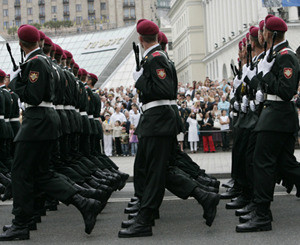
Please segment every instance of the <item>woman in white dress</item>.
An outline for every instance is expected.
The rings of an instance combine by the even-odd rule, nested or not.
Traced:
[[[189,123],[188,138],[188,142],[190,142],[190,146],[191,152],[192,152],[196,153],[197,149],[197,142],[199,141],[198,130],[198,123],[196,119],[196,115],[195,113],[191,113],[189,117],[187,119],[187,123]]]

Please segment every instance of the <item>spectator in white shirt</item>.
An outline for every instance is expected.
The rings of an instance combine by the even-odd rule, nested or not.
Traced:
[[[117,121],[120,121],[121,124],[126,121],[126,118],[124,114],[120,112],[121,108],[120,107],[116,107],[115,109],[115,113],[112,114],[111,119],[111,120],[113,124]]]
[[[222,114],[219,118],[219,119],[221,126],[220,128],[222,132],[222,137],[223,151],[229,150],[229,139],[228,135],[229,125],[230,121],[228,115],[227,117],[227,112],[226,110],[222,110]]]
[[[100,115],[102,116],[106,115],[104,114],[107,113],[111,116],[114,112],[113,106],[112,108],[111,105],[109,101],[108,100],[105,104],[105,107],[101,109]]]
[[[132,106],[132,113],[130,113],[130,123],[137,126],[139,122],[140,118],[140,114],[136,105],[134,103]]]

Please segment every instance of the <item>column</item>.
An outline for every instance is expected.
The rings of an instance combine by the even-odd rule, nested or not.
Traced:
[[[295,22],[299,20],[298,14],[298,10],[297,7],[289,7],[288,9],[289,17],[289,21],[291,22]]]

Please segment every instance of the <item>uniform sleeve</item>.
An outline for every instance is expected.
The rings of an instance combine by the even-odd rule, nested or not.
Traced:
[[[147,100],[152,100],[171,99],[174,97],[173,80],[172,71],[169,65],[167,60],[161,55],[155,57],[145,66],[143,74],[138,80],[134,86],[141,91]]]
[[[49,73],[42,63],[39,59],[35,59],[31,61],[26,67],[24,73],[22,71],[22,78],[18,77],[15,86],[15,91],[19,96],[21,100],[29,104],[34,105],[39,105],[42,101],[46,87],[48,81],[49,82],[50,76],[49,78]]]
[[[268,89],[276,95],[285,101],[290,101],[293,97],[298,87],[298,79],[299,66],[293,57],[289,54],[285,54],[283,55],[279,55],[278,60],[274,62],[278,64],[276,71],[278,75],[275,75],[273,71],[274,68],[262,78],[262,82],[268,85]]]

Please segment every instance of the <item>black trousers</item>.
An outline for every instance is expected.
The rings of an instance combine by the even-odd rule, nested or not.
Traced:
[[[229,133],[227,132],[222,132],[222,138],[223,150],[227,150],[229,147]]]
[[[139,140],[143,143],[139,145],[139,149],[144,155],[144,161],[138,162],[139,166],[138,171],[134,173],[144,177],[143,181],[139,183],[142,185],[141,202],[141,209],[156,210],[160,207],[164,194],[165,190],[166,178],[166,173],[172,150],[173,142],[173,137],[160,136],[162,137],[144,137]]]
[[[15,216],[15,222],[19,224],[25,224],[29,222],[33,215],[34,191],[34,186],[38,187],[39,191],[43,191],[51,197],[59,200],[67,204],[72,196],[78,191],[68,182],[57,175],[56,173],[49,170],[50,160],[50,155],[56,141],[51,141],[35,141],[18,142],[16,143],[15,156],[12,168],[12,180],[13,202],[13,213]]]
[[[243,136],[243,129],[242,129],[238,127],[234,127],[233,130],[233,138],[232,155],[232,160],[231,177],[235,180],[236,180],[238,176],[238,160],[237,162],[238,157],[240,144],[242,140]]]
[[[122,155],[121,143],[120,138],[121,137],[115,137],[115,141],[113,142],[115,142],[116,152],[117,155]]]
[[[259,204],[269,204],[273,199],[274,189],[278,172],[293,183],[300,184],[300,166],[294,155],[295,138],[292,133],[270,132],[257,132],[257,142],[255,147],[254,156],[254,201]]]

